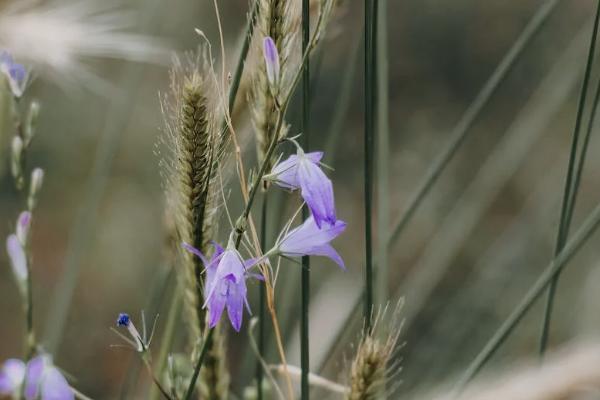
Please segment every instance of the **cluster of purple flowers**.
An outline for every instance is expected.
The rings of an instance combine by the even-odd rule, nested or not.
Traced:
[[[323,156],[322,152],[305,153],[299,146],[296,154],[291,156],[285,160],[276,164],[270,174],[264,177],[281,187],[292,191],[299,190],[312,215],[301,225],[284,234],[272,249],[266,253],[265,257],[274,256],[299,257],[307,255],[328,257],[345,270],[343,259],[329,243],[345,230],[346,223],[336,218],[332,184],[320,167],[320,161]],[[244,260],[231,241],[226,249],[215,243],[213,256],[209,259],[197,249],[186,243],[182,244],[186,249],[201,258],[206,270],[205,295],[204,306],[209,308],[209,328],[217,325],[226,307],[231,324],[239,332],[242,323],[244,306],[249,310],[246,281],[249,278],[263,279],[260,275],[249,272],[250,268],[257,264],[259,260]]]
[[[70,400],[74,399],[74,392],[63,375],[53,364],[49,356],[41,355],[31,359],[26,365],[23,361],[16,359],[10,359],[5,362],[0,370],[0,397],[9,396],[16,398],[21,398],[21,392],[24,400]]]
[[[300,190],[301,195],[311,212],[311,216],[301,225],[281,235],[274,247],[264,255],[264,259],[273,256],[295,257],[308,256],[326,256],[345,269],[343,259],[329,243],[345,230],[346,223],[337,219],[336,214],[332,182],[321,169],[322,152],[305,153],[295,141],[297,153],[276,164],[270,173],[263,178],[291,191]],[[209,312],[209,327],[214,327],[220,319],[226,307],[232,325],[237,332],[241,328],[244,306],[250,311],[247,299],[247,290],[246,281],[249,277],[262,278],[259,274],[250,273],[249,269],[262,260],[244,260],[231,240],[225,250],[215,242],[215,250],[210,260],[197,249],[185,242],[182,246],[200,258],[206,268],[205,295],[205,305]],[[279,56],[274,41],[267,36],[263,41],[263,50],[268,81],[275,97],[277,95],[280,78]]]

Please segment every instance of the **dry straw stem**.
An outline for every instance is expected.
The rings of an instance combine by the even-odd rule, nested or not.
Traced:
[[[363,335],[358,346],[350,371],[350,390],[346,397],[347,400],[375,400],[386,394],[391,394],[395,389],[394,385],[388,385],[397,375],[400,371],[399,363],[394,361],[403,321],[399,316],[404,302],[402,298],[391,311],[386,308],[381,311],[374,317],[372,330],[363,330]],[[381,324],[389,317],[387,324]]]
[[[218,167],[221,158],[220,149],[223,138],[218,123],[221,119],[217,99],[213,98],[215,91],[213,73],[203,51],[199,50],[196,54],[187,54],[183,60],[175,59],[171,77],[171,94],[162,98],[162,107],[166,123],[164,142],[167,146],[167,157],[162,161],[164,178],[166,185],[169,214],[174,219],[177,236],[176,244],[181,275],[180,283],[185,290],[184,303],[190,339],[193,345],[200,337],[205,324],[205,312],[202,306],[203,298],[203,266],[201,260],[181,248],[181,242],[190,243],[207,255],[211,250],[210,240],[216,236],[219,199]],[[206,367],[202,371],[203,392],[210,393],[213,399],[226,398],[229,379],[225,366],[224,341],[220,329],[213,337],[213,341],[209,350]]]
[[[579,344],[568,346],[546,360],[543,367],[536,363],[518,368],[510,368],[510,372],[485,379],[473,384],[470,389],[460,396],[453,398],[446,394],[424,398],[441,400],[538,400],[596,399],[600,397],[600,343]]]

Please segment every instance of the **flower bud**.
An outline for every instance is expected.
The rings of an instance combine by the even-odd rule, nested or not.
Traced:
[[[14,136],[11,145],[11,171],[12,175],[16,182],[17,188],[21,189],[23,185],[22,168],[22,159],[24,147],[24,143],[20,136],[16,135],[18,136]]]
[[[280,74],[280,62],[279,57],[278,50],[275,43],[272,38],[267,36],[263,40],[263,53],[265,61],[266,67],[267,78],[275,94],[277,92],[277,88],[279,84]]]
[[[6,243],[6,247],[7,251],[10,261],[13,272],[20,286],[22,286],[26,281],[28,276],[27,261],[26,255],[24,249],[21,244],[19,240],[15,234],[8,236]]]
[[[43,169],[39,168],[35,168],[32,172],[31,177],[30,187],[28,201],[28,206],[30,210],[34,209],[37,203],[37,198],[43,184],[45,174]]]
[[[34,136],[38,118],[39,114],[40,106],[39,102],[35,101],[32,101],[29,108],[24,129],[24,137],[26,145],[30,143]]]
[[[28,211],[23,211],[19,216],[17,221],[16,230],[16,235],[21,245],[21,246],[25,247],[27,242],[31,225],[31,213]]]

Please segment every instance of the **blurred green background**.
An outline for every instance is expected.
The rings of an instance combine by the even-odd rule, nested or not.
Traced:
[[[594,6],[591,0],[561,3],[511,71],[503,85],[478,118],[466,141],[397,243],[391,245],[389,288],[392,300],[406,295],[402,356],[401,394],[443,383],[466,366],[551,259],[557,226],[562,190]],[[117,399],[128,374],[137,367],[131,351],[109,347],[120,339],[108,330],[122,310],[137,316],[143,308],[149,316],[161,311],[155,347],[159,345],[171,289],[167,286],[161,306],[159,294],[167,277],[164,200],[156,149],[162,123],[158,93],[168,90],[168,58],[163,65],[136,64],[113,60],[85,59],[86,63],[101,77],[119,89],[108,97],[80,87],[67,90],[44,76],[35,80],[27,96],[39,100],[42,107],[37,133],[28,158],[29,165],[42,167],[47,172],[33,230],[35,326],[42,340],[55,324],[53,306],[59,296],[61,276],[69,264],[80,271],[55,362],[76,378],[76,387],[97,399]],[[388,1],[390,158],[388,190],[392,222],[397,219],[459,118],[543,1],[393,0]],[[343,274],[329,261],[315,259],[312,265],[311,356],[314,372],[327,359],[322,375],[341,382],[360,330],[360,311],[351,325],[343,326],[363,286],[363,143],[362,60],[351,57],[357,42],[362,39],[362,2],[346,0],[338,10],[322,49],[314,58],[312,148],[325,149],[345,70],[354,63],[357,67],[348,110],[343,116],[343,129],[330,157],[339,217],[349,222],[349,230],[335,242],[349,269]],[[571,263],[561,282],[552,329],[552,347],[578,336],[596,335],[600,329],[597,237]],[[193,28],[201,28],[217,49],[218,37],[212,1],[129,1],[123,4],[133,17],[132,31],[160,37],[174,53],[193,49],[201,42]],[[0,359],[20,356],[23,328],[18,294],[4,253],[0,258]],[[291,363],[298,365],[299,267],[285,264],[276,297]],[[494,360],[496,364],[535,353],[543,309],[540,301]],[[1,236],[9,235],[23,203],[13,188],[6,157],[10,131],[2,132],[0,211]],[[598,200],[600,142],[593,134],[574,223],[575,228]],[[220,3],[230,71],[248,10],[247,0],[228,0]],[[239,395],[252,380],[254,361],[248,353],[247,334],[230,335],[233,391]],[[148,380],[142,372],[139,384],[128,392],[127,398],[144,398]],[[249,137],[253,134],[247,116],[237,119],[238,132]],[[328,352],[341,328],[347,330],[332,356]],[[297,106],[289,113],[294,133],[299,132]],[[240,209],[236,182],[232,182],[234,215]],[[175,351],[186,350],[182,323]],[[246,165],[254,158],[254,144],[247,144]],[[297,204],[288,198],[281,214],[286,214]],[[279,363],[274,347],[266,359]],[[257,285],[250,287],[255,312]],[[595,66],[592,77],[594,87],[600,74]]]

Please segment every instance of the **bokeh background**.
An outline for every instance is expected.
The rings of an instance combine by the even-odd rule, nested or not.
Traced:
[[[552,257],[570,143],[595,4],[592,0],[562,1],[479,116],[461,148],[398,240],[390,244],[389,261],[390,275],[385,288],[392,302],[405,295],[404,324],[398,356],[403,359],[398,396],[440,385],[462,371],[527,290]],[[157,149],[162,123],[158,93],[168,90],[169,56],[161,63],[146,64],[93,58],[83,60],[101,78],[115,87],[111,93],[99,93],[82,85],[66,87],[40,73],[26,96],[38,99],[42,107],[36,137],[28,157],[29,165],[45,168],[46,179],[36,214],[33,234],[35,327],[44,345],[53,350],[56,364],[76,378],[76,387],[96,399],[145,398],[148,381],[131,351],[110,347],[120,341],[109,329],[119,312],[161,314],[155,343],[159,344],[173,285],[166,249],[164,199]],[[532,16],[545,1],[393,0],[387,2],[390,164],[377,166],[390,177],[385,187],[388,194],[390,227],[401,213],[432,162],[448,142],[450,132]],[[359,332],[361,309],[354,308],[363,286],[363,176],[362,3],[348,0],[338,10],[322,49],[313,57],[312,148],[327,149],[340,217],[349,223],[348,231],[335,242],[349,269],[343,273],[327,260],[315,259],[312,264],[311,355],[313,370],[342,383]],[[551,346],[600,333],[598,247],[597,234],[569,265],[561,280],[552,327]],[[192,50],[202,41],[193,28],[201,28],[217,49],[218,35],[212,2],[131,0],[121,4],[131,19],[130,31],[151,35],[169,52]],[[19,297],[5,254],[1,254],[0,271],[0,359],[21,355],[23,329]],[[299,267],[284,264],[277,291],[278,306],[291,363],[299,364]],[[535,306],[491,363],[498,365],[535,355],[544,304]],[[22,204],[9,175],[7,154],[10,131],[0,132],[0,237],[9,235]],[[573,226],[577,227],[598,200],[600,142],[593,134]],[[233,391],[240,396],[253,377],[254,359],[248,348],[247,334],[230,334],[230,355]],[[245,23],[248,1],[228,0],[220,3],[230,71]],[[247,165],[255,159],[252,130],[241,101],[237,129],[245,136]],[[271,214],[287,216],[298,203],[278,193]],[[344,79],[354,68],[347,105],[343,105]],[[187,350],[183,322],[173,351]],[[289,116],[293,132],[298,133],[299,107],[293,106]],[[67,308],[60,305],[70,283],[76,288]],[[232,211],[239,212],[236,182],[232,182]],[[278,363],[274,345],[266,360]],[[591,74],[594,87],[600,75],[597,65]],[[257,310],[254,284],[251,305]]]

